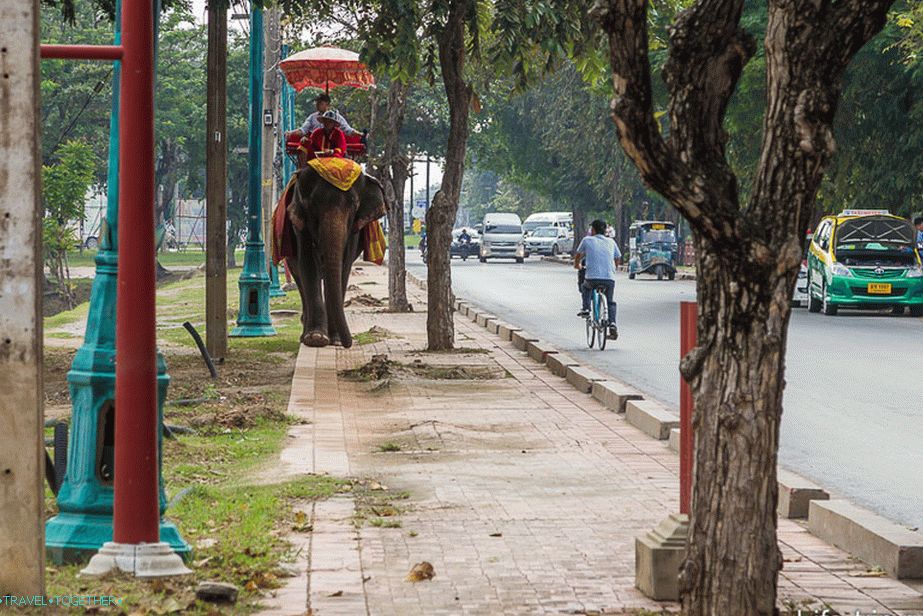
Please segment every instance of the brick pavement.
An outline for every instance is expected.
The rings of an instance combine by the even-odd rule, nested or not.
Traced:
[[[464,318],[456,318],[457,347],[488,351],[445,354],[418,353],[425,345],[425,296],[409,286],[416,313],[388,314],[369,309],[351,309],[349,317],[354,334],[376,325],[393,333],[382,342],[348,349],[300,349],[288,412],[310,422],[294,427],[282,458],[285,473],[317,473],[375,479],[388,487],[376,496],[394,495],[400,528],[374,527],[367,519],[356,525],[357,504],[348,495],[314,505],[309,510],[314,529],[301,554],[307,576],[293,579],[267,605],[266,614],[361,615],[402,616],[452,614],[599,614],[676,611],[677,605],[650,601],[634,588],[634,538],[677,509],[678,457],[662,443],[649,438],[515,348]],[[780,519],[779,538],[786,565],[780,579],[780,605],[828,605],[842,612],[923,615],[923,594],[889,578],[865,577],[866,566],[809,534],[800,523]],[[439,380],[401,377],[385,388],[339,379],[337,370],[362,365],[376,352],[405,363],[482,366],[501,377],[489,380]],[[386,269],[365,267],[356,273],[363,292],[386,296]],[[404,580],[413,564],[430,561],[437,575],[430,581],[411,583]],[[381,452],[384,443],[398,445],[399,451]]]

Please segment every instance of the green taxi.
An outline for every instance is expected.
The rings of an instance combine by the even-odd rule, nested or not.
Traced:
[[[834,316],[840,307],[881,309],[890,307],[895,314],[903,314],[908,307],[912,316],[923,316],[923,270],[916,245],[916,231],[909,220],[890,214],[887,210],[846,210],[838,215],[824,217],[816,228],[808,250],[808,306],[810,311]]]

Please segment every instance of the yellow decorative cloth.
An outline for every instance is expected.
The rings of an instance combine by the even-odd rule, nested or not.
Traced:
[[[372,262],[378,265],[383,264],[386,246],[386,240],[379,220],[374,220],[362,229],[363,237],[363,261]]]
[[[308,164],[315,169],[322,178],[337,188],[343,191],[348,191],[361,174],[362,170],[361,166],[356,162],[350,159],[334,157],[321,157],[309,160]]]

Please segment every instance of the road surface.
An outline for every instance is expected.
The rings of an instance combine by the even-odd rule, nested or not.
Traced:
[[[920,386],[923,354],[923,323],[920,319],[846,311],[832,318],[796,307],[791,321],[787,359],[787,378],[780,446],[780,463],[831,491],[907,526],[923,528],[923,397]],[[631,282],[623,274],[616,283],[620,338],[603,352],[586,349],[584,322],[575,316],[579,306],[574,269],[532,257],[525,264],[453,260],[453,284],[456,295],[477,303],[506,320],[546,340],[596,369],[613,375],[673,407],[678,408],[679,301],[695,299],[695,281],[659,282],[645,275]],[[408,250],[408,270],[425,277],[425,269],[416,250]]]

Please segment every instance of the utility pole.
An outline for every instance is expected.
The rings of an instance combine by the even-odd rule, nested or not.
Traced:
[[[226,114],[227,90],[227,9],[220,0],[212,0],[208,6],[207,93],[206,212],[206,346],[209,353],[214,359],[224,359],[227,353],[227,122]]]
[[[266,268],[270,275],[270,297],[285,296],[279,285],[278,273],[272,260],[271,240],[272,236],[271,218],[275,201],[275,180],[273,170],[273,163],[277,149],[275,140],[278,121],[277,111],[279,103],[280,82],[278,65],[281,57],[280,10],[277,6],[268,10],[268,18],[265,23],[264,83],[262,103],[263,115],[262,138],[263,145],[261,162],[263,221],[263,235],[265,242],[269,246],[266,251]]]
[[[0,585],[3,595],[35,596],[44,594],[43,472],[45,460],[43,427],[42,358],[42,281],[40,173],[41,167],[39,92],[39,1],[0,2],[0,43],[2,47],[4,113],[0,113],[0,134],[4,135],[0,149],[0,165],[4,179],[0,184],[0,252],[4,290],[0,297],[0,387],[4,395],[0,416],[4,428],[0,433],[0,465],[2,469],[4,498],[0,502]]]

